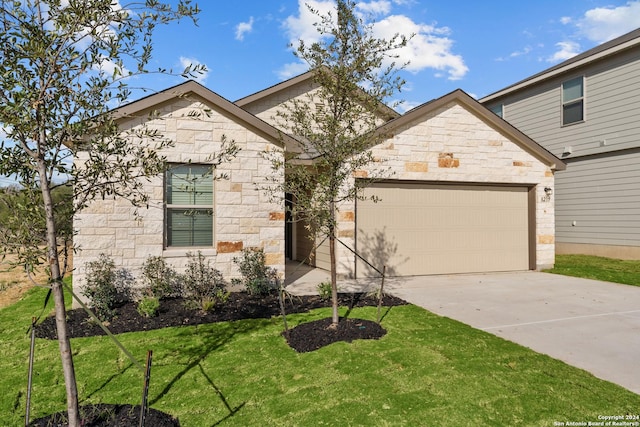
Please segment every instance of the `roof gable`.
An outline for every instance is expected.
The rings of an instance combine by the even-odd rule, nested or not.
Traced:
[[[553,170],[562,170],[566,169],[566,165],[559,159],[516,128],[486,108],[476,100],[461,90],[458,89],[439,98],[421,105],[409,111],[402,116],[381,126],[376,130],[376,134],[381,135],[389,134],[393,133],[395,129],[408,124],[423,117],[452,102],[462,106],[468,111],[477,117],[488,126],[504,135],[523,149],[541,161]]]
[[[313,84],[315,78],[314,71],[311,70],[304,73],[260,91],[235,101],[235,104],[243,108],[247,109],[253,104],[261,101],[266,98],[285,92],[297,85],[306,84]],[[387,121],[399,117],[399,113],[383,103],[379,103],[378,110],[380,117]]]
[[[272,142],[280,146],[284,144],[293,146],[298,145],[297,141],[293,138],[253,115],[209,89],[194,81],[189,81],[156,93],[116,109],[112,113],[117,121],[140,116],[145,112],[153,109],[166,102],[193,94],[199,97],[212,107],[235,120],[239,121],[248,128],[263,135]]]
[[[640,28],[639,28],[628,33],[586,51],[554,66],[540,72],[480,99],[480,102],[485,103],[499,98],[556,76],[589,64],[625,50],[640,47]]]

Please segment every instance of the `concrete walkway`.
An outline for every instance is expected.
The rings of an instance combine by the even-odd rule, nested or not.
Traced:
[[[640,395],[640,287],[528,271],[524,272],[466,275],[449,275],[386,279],[385,289],[390,293],[437,314],[454,319],[527,347],[588,371],[600,378],[620,385]],[[328,272],[308,268],[304,272],[298,268],[297,278],[290,280],[289,290],[299,294],[315,294],[317,285],[328,278]],[[341,282],[341,291],[370,291],[371,284],[353,280]]]

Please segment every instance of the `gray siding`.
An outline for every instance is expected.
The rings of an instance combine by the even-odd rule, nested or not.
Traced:
[[[628,51],[591,63],[560,76],[486,103],[488,108],[503,103],[506,120],[567,163],[567,170],[556,174],[555,204],[556,208],[556,242],[593,245],[640,246],[640,48],[636,47]],[[585,77],[585,121],[567,126],[561,125],[561,88],[562,82],[581,75]],[[564,147],[571,147],[571,154],[564,153]]]
[[[595,156],[568,163],[567,170],[556,174],[556,237],[559,242],[569,243],[631,246],[640,246],[640,149],[614,154]]]
[[[503,103],[505,119],[559,157],[564,159],[638,147],[640,146],[640,51],[635,49],[586,66],[571,73],[498,100],[487,103],[488,108]],[[561,126],[561,86],[562,82],[581,75],[585,75],[585,122],[566,126]],[[563,156],[564,147],[572,147],[572,154]]]

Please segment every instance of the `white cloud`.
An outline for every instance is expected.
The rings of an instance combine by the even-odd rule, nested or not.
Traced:
[[[569,24],[573,22],[573,19],[570,17],[561,17],[560,20],[561,23],[565,25]]]
[[[556,42],[556,46],[558,49],[554,54],[546,59],[546,61],[554,63],[566,60],[580,53],[580,46],[578,43],[571,41]]]
[[[182,57],[182,55],[179,59],[181,67],[185,69],[189,66],[194,67],[200,65],[205,65],[198,60],[194,58]],[[193,77],[193,79],[200,83],[204,85],[205,84],[209,74],[208,67],[204,66],[208,69],[206,71]]]
[[[244,38],[245,34],[250,33],[253,29],[254,18],[251,16],[248,22],[243,22],[239,23],[236,27],[236,31],[235,38],[240,41],[244,40]]]
[[[96,63],[93,68],[98,71],[99,71],[105,75],[112,76],[115,78],[127,77],[126,76],[130,75],[130,71],[126,67],[122,67],[118,66],[115,62],[108,57],[101,54],[97,59]]]
[[[465,76],[468,71],[462,56],[452,53],[453,40],[448,37],[451,32],[447,27],[440,27],[416,23],[406,16],[400,15],[391,15],[374,23],[372,28],[374,37],[390,40],[401,30],[405,36],[413,35],[406,46],[393,52],[399,56],[395,61],[399,64],[409,63],[406,69],[411,72],[416,73],[428,68],[438,70],[438,76],[448,76],[448,80],[458,80]],[[310,11],[306,4],[323,16],[331,13],[335,18],[335,2],[328,0],[298,0],[299,8],[297,16],[289,16],[283,24],[291,44],[296,47],[299,40],[303,40],[306,44],[311,44],[320,40],[320,36],[314,24],[318,24],[318,16]],[[387,1],[371,1],[367,3],[359,3],[357,9],[386,15],[391,11],[391,3]],[[289,63],[281,73],[287,74],[293,69]],[[407,0],[393,0],[397,4],[402,4]]]
[[[575,22],[581,34],[592,42],[602,43],[607,41],[640,27],[640,0],[627,1],[624,6],[612,7],[602,7],[591,9],[585,12],[584,16]]]
[[[402,114],[403,114],[423,104],[419,102],[414,102],[404,101],[399,104],[399,105],[395,106],[395,110]],[[389,103],[393,105],[393,102]]]
[[[278,75],[280,79],[285,80],[296,76],[305,72],[309,69],[308,65],[302,62],[295,62],[286,64],[278,71]]]
[[[446,27],[437,27],[432,25],[418,24],[414,22],[408,17],[400,15],[392,15],[374,24],[373,30],[376,37],[391,39],[401,27],[405,35],[414,34],[405,47],[399,49],[395,52],[399,56],[397,63],[409,63],[406,69],[411,72],[416,73],[427,68],[431,68],[439,71],[438,76],[448,75],[448,80],[459,80],[468,72],[468,68],[465,64],[462,56],[452,53],[453,40],[448,37],[450,30]]]
[[[384,0],[379,1],[371,1],[367,3],[363,2],[357,4],[357,9],[362,12],[377,15],[385,15],[391,12],[391,2]]]
[[[564,25],[570,25],[577,31],[571,36],[571,40],[566,40],[556,43],[557,51],[545,60],[553,63],[568,59],[580,53],[581,49],[578,41],[586,39],[590,42],[600,44],[640,27],[640,0],[632,0],[621,6],[599,7],[587,10],[581,17],[560,17],[559,22]]]
[[[532,49],[530,46],[526,46],[521,50],[512,52],[506,57],[497,57],[494,61],[500,62],[504,62],[517,57],[526,55],[532,51]]]
[[[530,46],[525,46],[522,50],[513,52],[509,55],[512,59],[513,58],[529,54],[532,50],[532,47]]]
[[[317,11],[321,16],[325,16],[331,12],[335,20],[335,3],[331,0],[320,1],[318,0],[298,0],[299,8],[299,16],[289,16],[283,24],[291,44],[297,46],[298,40],[304,40],[305,43],[311,44],[319,41],[321,36],[314,25],[319,23],[319,17],[310,11],[309,7]]]

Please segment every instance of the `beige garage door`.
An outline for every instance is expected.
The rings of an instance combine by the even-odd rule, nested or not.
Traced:
[[[380,198],[377,203],[370,201],[359,201],[357,205],[357,251],[376,266],[387,265],[387,274],[392,276],[529,270],[529,258],[528,189],[524,187],[512,187],[381,183],[365,189],[365,195]],[[358,278],[378,275],[362,261],[356,267]]]

